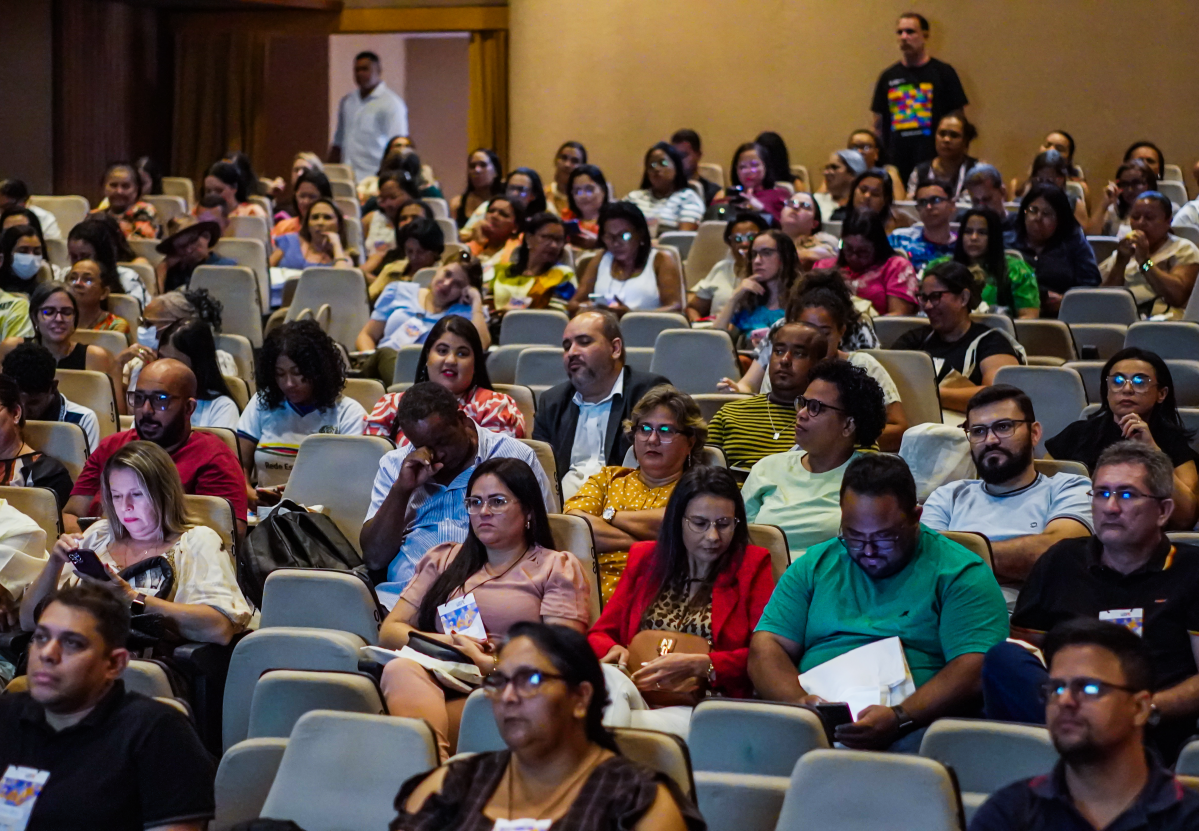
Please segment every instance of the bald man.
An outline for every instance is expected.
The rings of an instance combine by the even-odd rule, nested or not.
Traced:
[[[128,391],[127,405],[134,418],[134,428],[114,434],[102,440],[85,465],[63,510],[63,523],[67,533],[79,533],[79,517],[101,517],[102,510],[99,498],[101,474],[109,457],[124,445],[137,440],[151,441],[166,450],[174,462],[186,493],[217,496],[227,499],[233,506],[240,533],[244,532],[247,504],[244,478],[238,459],[225,443],[210,433],[192,431],[190,420],[196,406],[197,381],[191,369],[181,362],[171,359],[159,359],[147,365],[139,374],[136,390]]]

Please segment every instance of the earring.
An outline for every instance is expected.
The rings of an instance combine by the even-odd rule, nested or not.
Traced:
[[[531,523],[527,520],[526,519],[525,528],[526,530],[530,528]]]

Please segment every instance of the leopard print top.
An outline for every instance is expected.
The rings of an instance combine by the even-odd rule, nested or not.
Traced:
[[[699,636],[711,642],[712,634],[710,602],[701,607],[688,605],[687,581],[672,581],[647,610],[641,622],[640,630],[672,631]]]

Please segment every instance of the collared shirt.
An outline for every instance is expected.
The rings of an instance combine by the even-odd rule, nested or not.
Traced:
[[[1094,827],[1078,810],[1069,792],[1065,777],[1065,766],[1060,760],[1052,772],[1014,783],[994,793],[979,809],[970,823],[969,831],[1093,831]],[[1136,831],[1140,829],[1159,831],[1181,831],[1199,828],[1199,795],[1186,788],[1149,753],[1149,778],[1137,799],[1119,816],[1106,826],[1105,831]]]
[[[446,486],[431,480],[413,492],[408,501],[402,541],[387,571],[387,582],[393,584],[388,590],[398,592],[413,578],[417,562],[434,546],[446,542],[464,542],[469,522],[464,503],[467,485],[475,467],[488,459],[497,457],[516,458],[526,462],[537,477],[547,509],[551,511],[557,507],[553,487],[531,448],[513,438],[495,433],[475,425],[478,446],[474,462],[462,471]],[[388,495],[397,478],[404,459],[415,449],[409,444],[388,453],[382,458],[374,483],[371,501],[364,522],[374,517]]]
[[[1039,473],[1031,484],[1009,493],[993,494],[982,480],[961,480],[943,485],[932,492],[926,501],[921,516],[922,523],[937,531],[978,531],[994,541],[1043,533],[1049,523],[1062,518],[1074,520],[1093,533],[1092,504],[1088,493],[1092,483],[1087,477],[1075,474],[1059,473],[1051,478]]]
[[[100,438],[97,418],[93,410],[70,401],[59,392],[58,396],[59,402],[58,412],[55,421],[78,424],[85,433],[89,454],[98,446]]]
[[[69,831],[73,829],[104,829],[108,831],[140,831],[144,828],[205,821],[214,817],[213,785],[216,767],[186,717],[171,707],[127,690],[119,679],[86,717],[74,725],[57,732],[46,723],[44,709],[27,692],[0,696],[0,772],[12,764],[50,773],[35,803],[27,828],[31,831]]]
[[[608,423],[615,396],[623,395],[624,371],[617,374],[615,383],[607,395],[598,402],[590,403],[584,401],[581,393],[576,391],[571,402],[580,409],[571,448],[570,467],[562,478],[563,499],[570,499],[589,478],[599,472],[605,465],[605,441]]]
[[[338,106],[338,121],[333,144],[341,148],[343,161],[353,168],[357,180],[375,174],[379,169],[388,140],[395,135],[408,135],[408,116],[406,103],[381,80],[364,99],[357,88],[343,97]]]

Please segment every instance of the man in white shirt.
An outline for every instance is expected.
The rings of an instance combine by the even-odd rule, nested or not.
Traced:
[[[358,90],[344,96],[338,104],[338,123],[328,158],[330,162],[344,162],[353,168],[357,181],[378,172],[389,138],[408,134],[408,117],[405,101],[382,82],[380,61],[376,53],[363,51],[356,56],[354,62],[354,77]]]
[[[6,179],[0,182],[0,211],[12,206],[28,209],[38,218],[44,239],[49,240],[60,240],[64,239],[56,218],[53,213],[43,208],[28,205],[29,193],[27,185],[20,179]]]
[[[1037,472],[1033,464],[1033,452],[1043,432],[1035,417],[1031,401],[1024,392],[1010,385],[992,385],[975,394],[968,403],[966,429],[979,479],[954,481],[936,489],[926,501],[920,521],[937,531],[970,531],[984,534],[991,540],[995,573],[1002,586],[1018,588],[1025,581],[1038,558],[1052,545],[1067,538],[1088,536],[1094,532],[1088,478],[1062,472],[1050,478]],[[1013,602],[1015,592],[1005,588],[1005,594]]]

